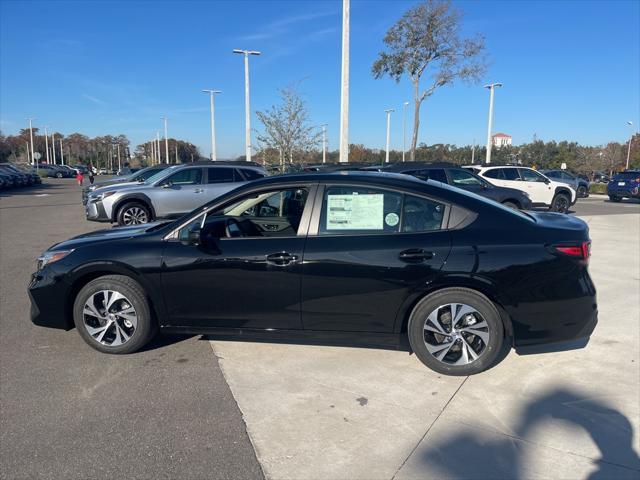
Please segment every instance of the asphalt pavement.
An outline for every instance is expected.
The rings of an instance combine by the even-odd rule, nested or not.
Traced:
[[[196,337],[162,337],[143,352],[126,356],[111,356],[98,353],[85,344],[75,330],[65,332],[31,325],[26,288],[37,256],[51,245],[74,235],[108,226],[88,222],[84,219],[79,187],[71,180],[51,180],[41,187],[0,193],[0,478],[83,478],[171,478],[192,479],[215,478],[241,479],[264,478],[248,436],[240,411],[222,375],[208,342]]]

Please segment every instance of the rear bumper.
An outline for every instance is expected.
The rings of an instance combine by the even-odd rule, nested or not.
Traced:
[[[636,186],[619,186],[607,186],[607,194],[611,196],[616,196],[632,198],[640,198],[640,187]]]
[[[575,333],[576,337],[568,340],[558,340],[549,342],[533,344],[525,344],[515,345],[515,349],[518,354],[523,355],[556,352],[585,348],[589,342],[591,336],[597,324],[597,310],[588,321],[584,323],[582,327]],[[561,334],[560,336],[565,336]]]

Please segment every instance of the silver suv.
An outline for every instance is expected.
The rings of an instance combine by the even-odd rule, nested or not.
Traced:
[[[258,164],[247,162],[219,162],[199,162],[172,166],[160,171],[142,183],[114,185],[101,188],[89,194],[85,207],[86,219],[92,221],[116,223],[120,225],[132,225],[145,223],[162,218],[176,218],[247,182],[266,176],[266,171]]]

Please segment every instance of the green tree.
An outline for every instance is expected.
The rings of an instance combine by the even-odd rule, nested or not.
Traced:
[[[460,11],[452,7],[449,1],[435,0],[428,0],[408,10],[388,31],[383,40],[386,46],[386,51],[381,52],[372,67],[372,74],[376,79],[388,75],[397,82],[406,74],[413,84],[414,119],[410,158],[415,160],[419,126],[420,109],[422,102],[440,87],[451,84],[457,79],[474,82],[479,81],[487,67],[483,56],[484,48],[484,40],[479,34],[472,38],[461,38],[460,31],[462,17]],[[421,91],[420,82],[424,75],[428,80],[428,87]]]

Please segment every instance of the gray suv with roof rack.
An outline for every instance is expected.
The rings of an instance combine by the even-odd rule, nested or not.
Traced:
[[[266,171],[261,165],[251,162],[218,162],[206,161],[171,166],[160,171],[141,183],[132,183],[116,184],[98,189],[88,195],[85,211],[87,220],[114,223],[121,225],[133,225],[151,222],[157,219],[165,219],[176,218],[247,182],[267,176]]]

